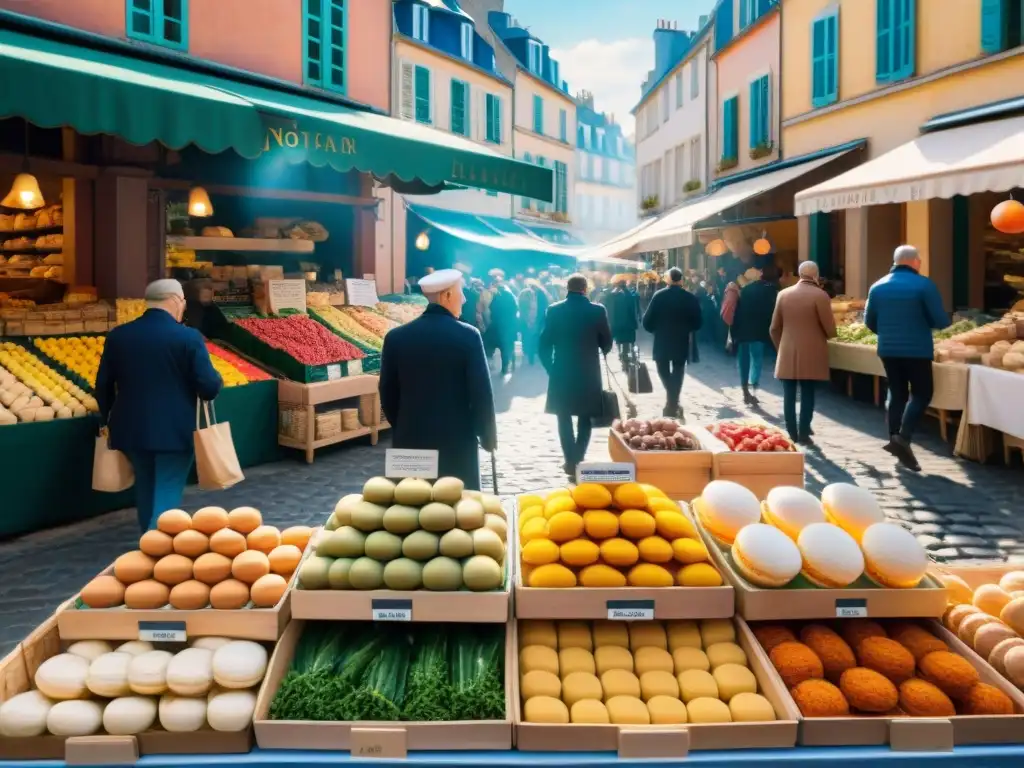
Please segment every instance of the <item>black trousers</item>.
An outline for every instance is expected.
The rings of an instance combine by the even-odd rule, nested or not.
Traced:
[[[685,373],[686,358],[662,358],[655,361],[659,377],[666,391],[666,403],[669,408],[678,408],[680,395]]]
[[[932,399],[934,389],[932,365],[932,360],[927,358],[899,358],[887,357],[882,359],[888,382],[888,422],[890,435],[900,435],[909,441]]]

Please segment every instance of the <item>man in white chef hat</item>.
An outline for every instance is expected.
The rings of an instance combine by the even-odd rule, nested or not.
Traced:
[[[438,477],[450,476],[460,478],[469,490],[480,490],[479,447],[491,453],[496,449],[496,420],[490,374],[480,332],[474,327],[458,320],[465,302],[463,273],[455,269],[442,269],[420,278],[419,286],[429,303],[427,310],[417,319],[387,333],[382,350],[379,389],[383,411],[393,430],[393,449],[438,450]]]

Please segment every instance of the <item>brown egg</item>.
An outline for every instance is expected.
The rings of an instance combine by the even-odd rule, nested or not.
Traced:
[[[84,604],[91,608],[98,609],[115,607],[124,604],[125,586],[113,576],[107,575],[101,575],[89,582],[81,591],[80,596]]]
[[[213,534],[210,538],[210,551],[223,555],[229,558],[233,558],[247,549],[246,538],[242,534],[230,529],[222,529]]]
[[[284,544],[273,549],[268,556],[271,572],[287,577],[291,575],[298,566],[302,556],[302,550],[294,545]]]
[[[156,564],[153,575],[156,580],[169,586],[174,586],[193,578],[193,560],[179,554],[172,554],[160,559]]]
[[[212,586],[231,577],[232,559],[216,553],[211,552],[200,556],[194,563],[193,572],[195,579],[205,584]]]
[[[231,573],[234,578],[247,584],[252,584],[260,578],[270,573],[270,565],[268,556],[259,551],[249,550],[239,555],[233,560]]]
[[[173,552],[173,537],[161,531],[155,529],[146,532],[140,539],[140,550],[144,553],[154,558],[159,558],[164,556]]]
[[[196,512],[192,518],[192,529],[209,536],[218,531],[228,527],[229,519],[227,511],[219,507],[204,507]]]
[[[169,601],[174,608],[181,610],[197,610],[205,607],[209,604],[210,596],[210,587],[196,580],[188,580],[173,587],[170,592]]]
[[[194,530],[187,530],[175,536],[173,542],[174,551],[178,554],[188,557],[195,558],[209,551],[209,538],[204,534]]]
[[[174,536],[184,531],[189,530],[192,526],[192,521],[188,514],[182,510],[167,510],[158,517],[157,524],[157,529],[171,536]]]
[[[115,560],[113,568],[113,573],[117,580],[126,585],[152,578],[154,570],[155,560],[141,551],[132,551],[122,555]]]
[[[300,551],[304,551],[311,537],[313,529],[308,526],[293,526],[282,531],[281,536],[281,545],[292,545],[298,548]]]
[[[243,608],[248,602],[250,594],[248,585],[233,579],[229,579],[214,586],[210,592],[210,602],[213,608],[231,610]]]
[[[262,525],[247,535],[247,548],[268,554],[281,543],[281,537],[280,533],[276,527],[266,525]]]
[[[229,527],[233,530],[246,535],[255,530],[262,524],[262,518],[261,513],[257,509],[250,507],[240,507],[233,510],[229,513]]]
[[[287,582],[283,577],[277,574],[268,574],[257,580],[251,587],[251,599],[256,607],[267,608],[275,606],[283,596],[287,588]]]
[[[168,603],[170,590],[166,585],[154,580],[146,580],[131,585],[125,590],[124,603],[129,609],[160,609]]]

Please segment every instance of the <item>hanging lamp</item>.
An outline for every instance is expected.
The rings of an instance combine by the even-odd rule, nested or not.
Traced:
[[[767,255],[772,252],[772,246],[767,237],[767,233],[763,230],[761,237],[754,242],[752,248],[755,254],[762,256]]]
[[[15,178],[11,188],[0,204],[4,207],[23,210],[32,210],[40,208],[46,204],[41,192],[37,178],[29,172],[29,125],[27,120],[24,124],[25,128],[25,142],[24,147],[23,170]]]
[[[213,215],[214,210],[208,194],[204,188],[200,186],[196,186],[191,188],[189,192],[188,209],[189,215],[193,217],[209,217]]]
[[[421,251],[426,251],[430,246],[430,239],[426,231],[422,231],[416,238],[415,243],[416,248]]]
[[[723,239],[719,238],[713,240],[705,246],[705,252],[709,255],[715,257],[719,257],[725,254],[729,249],[727,245]]]

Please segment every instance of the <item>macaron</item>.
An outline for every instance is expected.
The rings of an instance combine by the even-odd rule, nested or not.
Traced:
[[[787,486],[780,486],[772,489],[768,494],[762,506],[763,515],[766,521],[780,530],[794,542],[803,528],[810,524],[827,522],[821,502],[812,494],[802,488]]]
[[[781,530],[771,525],[756,523],[747,526],[738,532],[734,540],[731,551],[733,561],[741,575],[749,582],[757,587],[774,588],[783,587],[794,579],[799,573],[803,566],[800,550],[794,542]]]
[[[704,489],[701,496],[695,501],[694,506],[701,524],[715,540],[724,545],[731,546],[738,532],[747,525],[758,523],[761,517],[761,505],[756,495],[748,489],[735,482],[720,480],[712,480]]]
[[[896,524],[884,522],[871,525],[864,531],[860,541],[863,554],[866,574],[874,583],[886,588],[903,589],[916,587],[926,574],[930,562],[926,550],[909,531]]]
[[[869,491],[856,485],[845,483],[835,483],[825,487],[822,492],[821,500],[827,520],[842,528],[859,542],[863,533],[871,525],[885,521],[885,516],[873,494]]]
[[[865,561],[861,550],[854,538],[843,529],[828,523],[815,523],[804,528],[797,541],[803,564],[801,574],[815,585],[826,588],[845,588],[858,579],[864,571]]]

